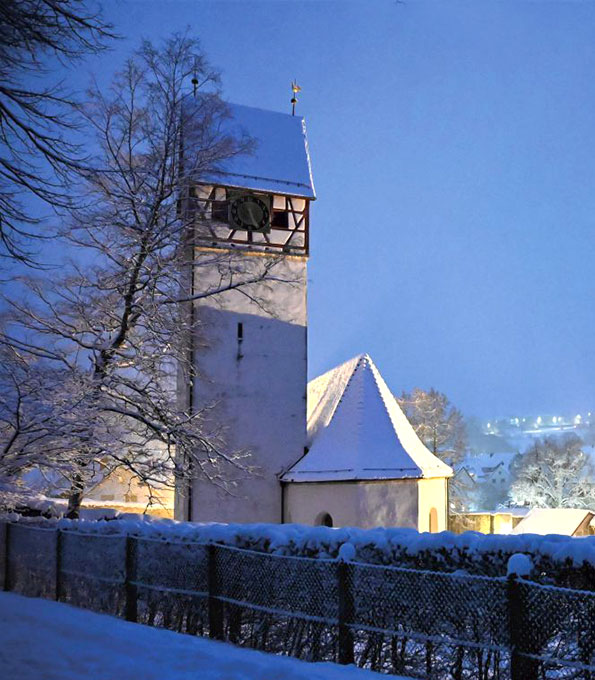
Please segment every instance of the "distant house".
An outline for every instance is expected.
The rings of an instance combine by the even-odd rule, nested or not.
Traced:
[[[174,505],[174,491],[170,483],[158,484],[154,482],[151,489],[129,470],[121,468],[106,474],[104,469],[98,468],[95,478],[90,482],[82,503],[83,509],[111,508],[118,511],[167,517],[173,517]],[[43,475],[39,469],[33,469],[21,477],[24,487],[33,498],[33,508],[36,504],[35,499],[42,497],[57,503],[57,507],[63,506],[68,496],[69,484],[63,476],[57,473]]]
[[[450,515],[449,530],[455,533],[462,533],[466,531],[474,531],[489,534],[509,534],[524,518],[531,509],[524,507],[512,507],[494,511],[481,511],[461,512],[455,513]]]
[[[119,469],[107,476],[91,490],[87,494],[83,502],[83,507],[90,508],[110,507],[123,512],[143,513],[167,517],[173,517],[174,501],[174,491],[172,487],[165,484],[159,485],[153,485],[153,489],[142,483],[136,476],[126,469]]]
[[[310,382],[308,386],[308,452],[281,477],[284,488],[284,521],[315,525],[375,527],[380,526],[410,527],[422,531],[441,531],[447,528],[447,484],[453,470],[430,452],[418,437],[369,355],[360,355]]]
[[[516,534],[523,534],[527,533],[544,535],[553,534],[572,536],[587,536],[594,532],[591,529],[595,513],[585,509],[549,508],[533,508],[511,533]]]
[[[506,500],[511,481],[510,476],[511,465],[517,454],[513,452],[506,451],[478,454],[472,454],[466,457],[462,465],[457,469],[456,476],[457,482],[462,481],[468,484],[470,479],[476,484],[470,486],[467,496],[469,500],[469,510],[479,511],[484,510],[493,511]]]

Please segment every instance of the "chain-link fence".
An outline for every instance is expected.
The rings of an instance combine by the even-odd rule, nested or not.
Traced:
[[[595,592],[547,586],[521,580],[427,571],[332,560],[272,555],[233,547],[120,535],[85,534],[78,531],[50,529],[18,524],[0,524],[0,567],[5,589],[33,596],[56,599],[144,623],[191,634],[205,635],[271,652],[302,658],[353,663],[373,670],[435,680],[528,680],[565,679],[595,680]]]

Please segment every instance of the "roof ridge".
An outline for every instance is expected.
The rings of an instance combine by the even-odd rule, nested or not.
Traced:
[[[379,392],[388,415],[395,434],[401,444],[417,467],[422,471],[422,477],[425,476],[424,469],[427,469],[427,465],[424,465],[424,461],[419,459],[417,451],[411,450],[403,443],[403,436],[408,434],[421,443],[423,447],[422,452],[429,454],[429,460],[436,459],[436,469],[443,467],[453,473],[452,469],[441,459],[426,447],[419,437],[400,405],[397,399],[389,387],[372,360],[370,359],[373,370],[374,378],[378,387]],[[385,397],[386,391],[391,401],[391,405],[388,404]],[[401,421],[400,428],[395,421],[396,416]]]
[[[340,402],[343,398],[349,384],[362,358],[367,355],[362,353],[354,356],[331,369],[326,371],[310,381],[309,380],[308,387],[312,385],[326,377],[327,378],[332,375],[336,375],[342,368],[354,361],[354,365],[348,378],[343,387],[340,397],[332,410],[328,419],[328,424],[332,420]],[[322,405],[323,399],[321,398],[314,408],[312,414]]]
[[[358,440],[357,445],[358,451],[361,437],[362,439],[362,426],[364,422],[364,413],[366,404],[365,387],[365,383],[366,369],[370,368],[371,358],[366,353],[357,355],[358,359],[348,380],[333,414],[333,418],[338,409],[351,388],[353,390],[358,389],[357,400],[357,409],[356,414],[357,420],[356,435]],[[357,387],[354,379],[358,378]]]
[[[254,106],[237,102],[238,101],[222,100],[226,105],[233,107],[240,107],[253,110],[267,113],[272,114],[276,114],[287,118],[291,118],[300,120],[304,120],[304,116],[300,115],[294,115],[290,113],[283,111],[277,111],[279,110],[265,108],[261,106]]]
[[[309,188],[309,185],[302,182],[295,181],[278,178],[260,176],[221,170],[213,169],[210,174],[240,177],[248,179],[261,180],[272,182],[277,182],[285,184]]]
[[[363,353],[352,358],[351,361],[353,361],[357,358],[352,370],[343,388],[341,395],[332,411],[328,424],[331,424],[339,408],[344,401],[346,395],[347,395],[351,385],[353,384],[353,380],[362,364],[362,360],[366,358]],[[358,419],[358,425],[361,425],[363,410],[363,399],[360,388],[357,411]],[[359,432],[361,428],[357,427],[357,431]]]
[[[390,415],[389,408],[384,395],[382,387],[377,378],[377,374],[379,378],[380,377],[384,385],[394,400],[394,396],[388,387],[386,383],[382,378],[375,364],[369,355],[365,354],[369,363],[370,369],[382,401],[384,405],[386,411],[389,416],[393,429],[398,437],[398,433],[396,432],[395,425]]]

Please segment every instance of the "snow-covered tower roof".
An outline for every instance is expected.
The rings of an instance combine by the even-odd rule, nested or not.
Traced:
[[[309,452],[294,465],[281,479],[287,482],[342,481],[450,477],[453,473],[451,468],[431,453],[418,437],[370,357],[365,354],[356,357],[310,382],[308,389],[308,434]]]
[[[312,199],[316,199],[312,176],[305,122],[302,117],[227,102],[225,116],[218,121],[219,132],[240,139],[247,136],[254,141],[254,149],[249,153],[235,155],[220,162],[216,171],[208,173],[202,179],[203,184],[215,184],[277,194],[294,196]]]

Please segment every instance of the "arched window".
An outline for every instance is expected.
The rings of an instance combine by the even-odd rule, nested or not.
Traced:
[[[438,514],[436,508],[431,508],[429,515],[429,530],[432,534],[438,532]]]
[[[322,526],[333,527],[333,521],[332,517],[329,513],[323,512],[318,515],[316,519],[316,525]]]

